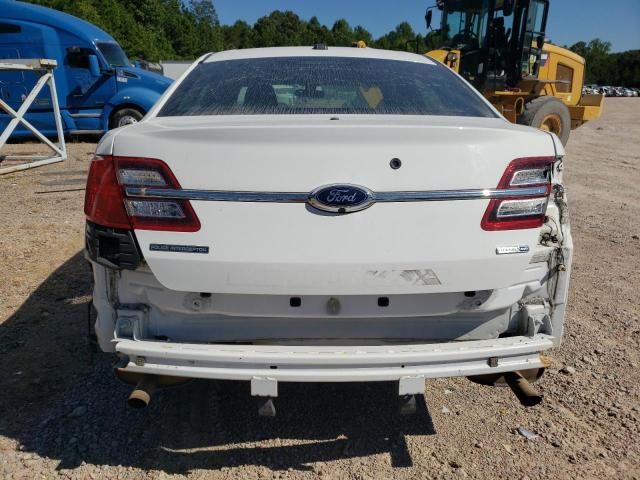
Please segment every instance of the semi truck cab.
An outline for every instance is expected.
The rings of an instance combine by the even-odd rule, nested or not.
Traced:
[[[0,0],[3,13],[0,23],[0,59],[50,58],[58,61],[58,67],[54,72],[56,85],[65,134],[101,134],[110,129],[136,122],[141,119],[171,83],[171,79],[133,66],[119,44],[109,35],[94,25],[73,16],[48,8],[11,0]],[[37,80],[37,73],[4,71],[0,75],[0,98],[13,108],[18,108]],[[27,120],[46,135],[56,135],[55,123],[48,88],[44,88],[26,115]],[[13,133],[14,137],[31,136],[29,130],[19,127]],[[0,112],[0,130],[8,123],[11,117],[4,112]]]

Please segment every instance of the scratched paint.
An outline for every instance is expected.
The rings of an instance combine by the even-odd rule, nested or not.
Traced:
[[[369,273],[374,279],[383,280],[391,280],[400,279],[411,285],[417,286],[426,285],[441,285],[441,282],[435,272],[429,269],[416,269],[414,270],[378,270],[370,271]]]

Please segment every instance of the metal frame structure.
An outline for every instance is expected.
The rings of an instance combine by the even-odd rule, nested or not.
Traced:
[[[17,111],[0,98],[0,108],[7,112],[12,118],[6,126],[0,135],[0,149],[4,146],[17,126],[21,124],[43,143],[53,150],[53,155],[9,155],[3,158],[10,160],[26,160],[28,162],[0,169],[0,175],[11,173],[53,163],[65,161],[67,154],[62,122],[53,72],[57,65],[57,61],[50,59],[5,59],[0,62],[0,70],[30,71],[38,73],[40,77]],[[26,119],[25,115],[43,88],[49,86],[56,126],[58,143],[54,143],[43,134]]]

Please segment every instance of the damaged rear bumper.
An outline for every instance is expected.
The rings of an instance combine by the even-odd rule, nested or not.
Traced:
[[[433,378],[486,375],[547,367],[540,353],[553,347],[555,342],[552,336],[540,334],[532,337],[522,336],[488,340],[406,345],[348,346],[312,346],[201,344],[191,344],[128,340],[117,341],[116,350],[122,358],[120,372],[188,378],[253,381],[258,378],[267,378],[271,381],[294,382],[344,382],[399,381],[408,377]]]

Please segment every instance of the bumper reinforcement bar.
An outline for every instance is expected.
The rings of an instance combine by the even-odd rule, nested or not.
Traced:
[[[191,344],[145,341],[121,340],[116,343],[116,351],[125,356],[126,364],[120,371],[133,373],[191,378],[251,381],[255,379],[269,379],[256,387],[271,390],[274,382],[346,382],[369,381],[402,381],[411,390],[415,389],[415,378],[434,378],[484,375],[541,368],[545,365],[540,353],[553,347],[553,336],[537,335],[533,337],[513,337],[490,340],[408,345],[354,346],[295,346],[212,344]]]

